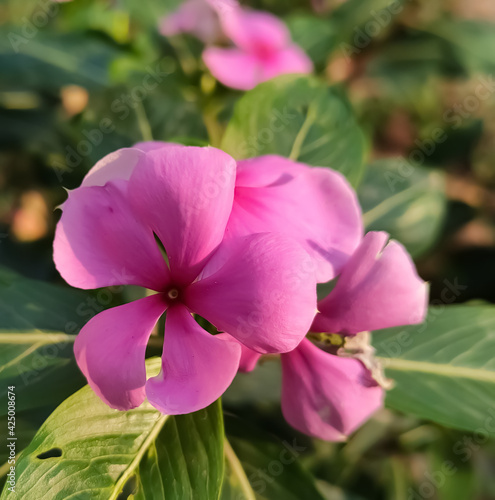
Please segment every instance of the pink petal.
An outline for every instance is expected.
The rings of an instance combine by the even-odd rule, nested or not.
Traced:
[[[131,174],[139,159],[143,155],[142,151],[135,148],[123,148],[109,154],[99,161],[95,165],[87,174],[81,183],[81,187],[98,186],[104,186],[108,181],[120,179],[127,180],[130,178]]]
[[[318,304],[319,313],[312,327],[313,331],[349,334],[403,325],[422,323],[426,314],[428,294],[428,286],[418,275],[412,260],[402,245],[395,241],[391,241],[385,246],[388,236],[385,232],[370,232],[364,238],[360,246],[344,268],[336,286],[329,295]]]
[[[138,149],[146,153],[153,150],[165,148],[169,146],[175,147],[180,146],[179,144],[161,141],[144,141],[146,142],[142,142],[136,143],[133,147],[133,148]]]
[[[151,404],[164,414],[183,414],[197,411],[211,404],[221,396],[231,383],[238,369],[241,350],[239,344],[227,334],[211,335],[199,326],[185,307],[178,304],[167,311],[164,350],[162,358],[162,371],[158,376],[150,379],[146,385],[146,394]]]
[[[283,74],[310,74],[313,70],[313,65],[311,60],[301,48],[296,45],[292,45],[289,47],[279,51],[271,57],[264,61],[261,81],[269,80]]]
[[[217,15],[213,9],[206,0],[185,0],[176,11],[163,18],[160,22],[160,33],[165,36],[174,36],[183,33],[188,33],[194,35],[205,43],[214,41],[220,33],[220,23]]]
[[[281,356],[283,373],[282,384],[282,409],[285,419],[296,429],[311,436],[330,441],[342,441],[383,405],[384,392],[371,377],[370,373],[359,360],[348,358],[343,358],[324,352],[306,339],[293,351]]]
[[[229,49],[210,47],[203,52],[203,60],[213,76],[225,86],[241,90],[249,90],[253,88],[262,81],[262,75],[263,69],[258,59],[254,56],[237,49]]]
[[[250,349],[242,344],[240,344],[242,349],[239,367],[239,371],[244,372],[250,372],[254,370],[261,355],[261,354],[254,351]]]
[[[280,50],[287,46],[290,42],[290,34],[285,24],[277,17],[267,12],[253,11],[245,9],[232,9],[229,13],[221,18],[223,31],[234,43],[238,47],[248,52],[261,56]]]
[[[313,168],[304,164],[293,161],[281,156],[275,155],[267,155],[245,160],[237,161],[236,190],[243,188],[264,188],[268,186],[275,186],[283,184],[304,173]]]
[[[152,329],[167,307],[161,295],[154,295],[120,306],[106,310],[93,317],[82,329],[76,338],[74,349],[77,363],[94,391],[107,405],[120,410],[127,410],[138,406],[144,401],[146,377],[145,364],[145,351]]]
[[[205,318],[221,330],[230,334],[250,348],[260,352],[285,352],[294,349],[307,332],[315,313],[316,282],[309,255],[292,239],[282,235],[273,233],[252,235],[227,242],[215,254],[205,268],[203,277],[188,288],[185,293],[185,302],[191,309]]]
[[[240,8],[239,2],[236,0],[205,0],[208,5],[220,16],[227,14],[229,14],[236,9]]]
[[[326,168],[314,168],[277,156],[264,156],[238,162],[238,169],[234,205],[227,229],[227,236],[239,236],[257,232],[280,232],[297,239],[314,258],[319,282],[325,282],[335,277],[349,257],[360,243],[363,233],[360,208],[355,193],[341,174]]]
[[[80,288],[89,289],[116,285],[131,284],[159,290],[165,287],[169,281],[169,272],[155,239],[152,231],[138,220],[132,210],[127,195],[127,181],[119,181],[107,182],[105,186],[82,187],[70,192],[68,200],[64,203],[62,216],[57,226],[54,243],[54,261],[59,272],[70,285]]]
[[[173,279],[180,284],[190,283],[198,275],[206,260],[223,239],[226,225],[232,208],[236,165],[234,160],[227,154],[215,148],[186,147],[177,145],[170,145],[166,148],[149,151],[144,159],[138,163],[129,182],[129,192],[131,201],[142,220],[152,228],[166,249]]]

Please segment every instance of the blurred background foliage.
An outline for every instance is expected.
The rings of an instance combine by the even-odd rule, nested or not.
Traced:
[[[286,21],[294,39],[312,57],[319,79],[332,87],[332,92],[346,95],[365,136],[342,138],[348,151],[364,157],[367,168],[354,177],[368,229],[384,229],[406,246],[415,259],[422,277],[431,282],[431,303],[444,304],[446,283],[459,283],[464,287],[454,302],[495,302],[495,49],[495,2],[488,0],[312,0],[255,0],[244,4],[278,14]],[[241,94],[215,82],[201,61],[202,44],[188,35],[166,39],[158,31],[159,18],[176,7],[178,0],[79,0],[58,4],[37,0],[1,0],[0,13],[0,264],[9,270],[2,273],[2,284],[16,282],[16,298],[11,290],[2,297],[4,314],[8,314],[10,301],[34,303],[36,307],[24,310],[22,324],[3,322],[1,328],[35,327],[65,330],[65,311],[74,309],[63,295],[48,304],[41,295],[33,300],[31,279],[62,284],[50,256],[58,206],[65,198],[64,188],[75,188],[92,165],[107,153],[143,140],[164,140],[229,147],[235,130],[223,136]],[[326,499],[336,500],[406,500],[425,497],[440,500],[495,499],[495,442],[482,434],[450,429],[418,418],[384,410],[341,446],[296,436],[304,448],[299,460],[314,474]],[[240,375],[224,400],[228,412],[249,417],[252,423],[291,443],[296,433],[282,422],[279,406],[279,368],[276,361],[267,362],[253,375]],[[36,401],[36,385],[27,397],[33,406],[19,408],[20,440],[25,447],[51,410],[83,382],[76,377],[71,388],[60,386],[51,400]],[[59,315],[60,328],[51,321],[43,327],[43,313],[56,308]],[[11,271],[22,274],[27,281],[14,281]],[[142,84],[150,79],[158,84],[150,90]],[[320,119],[333,119],[323,112]],[[119,293],[112,300],[122,300]]]

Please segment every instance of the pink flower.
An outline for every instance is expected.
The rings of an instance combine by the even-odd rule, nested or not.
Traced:
[[[56,231],[54,257],[57,268],[70,285],[86,289],[125,284],[137,285],[156,291],[154,295],[98,313],[84,326],[76,339],[75,352],[78,365],[99,397],[113,408],[124,410],[139,406],[146,396],[157,409],[168,414],[188,413],[203,408],[218,398],[230,384],[238,368],[241,350],[239,342],[259,352],[288,352],[298,345],[314,318],[316,299],[314,274],[303,269],[309,254],[288,236],[268,232],[224,240],[224,233],[233,205],[236,164],[230,156],[216,149],[178,146],[151,144],[120,150],[104,158],[86,176],[80,188],[70,192]],[[146,381],[145,350],[154,325],[167,309],[161,374]],[[193,318],[191,312],[201,315],[224,333],[212,335],[203,330]],[[163,257],[156,239],[164,245],[167,261]]]
[[[325,283],[336,276],[361,242],[363,235],[361,210],[355,193],[343,175],[328,168],[311,167],[276,155],[266,155],[237,162],[234,203],[225,234],[225,238],[236,238],[262,232],[278,232],[295,239],[303,246],[311,257],[313,261],[307,261],[307,271],[316,273],[318,282]],[[156,142],[137,143],[135,147],[146,151],[166,147],[168,143]]]
[[[185,0],[176,11],[164,17],[160,22],[160,32],[165,36],[172,36],[184,33],[191,34],[206,43],[214,42],[221,34],[220,16],[224,13],[231,9],[239,8],[236,0]]]
[[[426,311],[428,287],[418,276],[413,261],[403,246],[394,240],[386,244],[389,236],[384,232],[370,232],[365,237],[359,247],[344,267],[335,287],[329,295],[318,304],[319,312],[310,330],[317,332],[334,332],[348,335],[366,331],[381,329],[397,326],[422,323]]]
[[[311,61],[301,48],[292,43],[289,32],[284,23],[275,16],[266,12],[250,11],[243,9],[233,9],[221,16],[221,23],[225,34],[235,44],[237,48],[223,48],[211,47],[204,50],[203,57],[205,63],[215,78],[225,85],[236,89],[245,90],[252,89],[258,84],[282,74],[299,73],[305,74],[312,72],[313,66]]]
[[[426,314],[428,287],[417,275],[412,261],[404,248],[397,242],[391,241],[387,244],[388,234],[381,232],[371,232],[366,235],[358,248],[345,265],[332,292],[318,304],[319,311],[311,328],[312,332],[326,332],[350,335],[371,330],[422,322]],[[281,356],[283,373],[282,398],[282,411],[287,421],[295,428],[309,435],[332,441],[340,441],[355,430],[383,404],[383,390],[374,379],[371,370],[371,363],[367,366],[362,362],[370,359],[367,351],[353,357],[342,357],[323,351],[306,338],[296,349]],[[260,355],[243,347],[240,370],[247,371],[253,370]]]
[[[227,236],[236,237],[258,232],[280,232],[298,240],[313,258],[318,282],[326,282],[335,277],[358,246],[363,236],[361,210],[355,193],[343,175],[328,168],[311,167],[279,156],[270,155],[239,161],[237,165],[236,187],[233,210],[227,228]]]

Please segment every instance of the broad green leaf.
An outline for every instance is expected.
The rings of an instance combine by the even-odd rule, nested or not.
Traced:
[[[225,459],[225,471],[220,500],[256,500],[256,495],[246,475],[246,473],[242,465],[228,441],[224,441]]]
[[[307,450],[296,438],[289,442],[281,442],[277,439],[262,432],[246,422],[229,415],[225,415],[225,424],[227,439],[225,456],[228,463],[226,477],[221,500],[324,500],[315,485],[314,480],[298,463],[298,457]],[[233,491],[237,496],[227,494]]]
[[[12,272],[2,268],[0,272],[0,399],[6,400],[7,386],[15,386],[17,411],[31,408],[51,405],[56,406],[74,391],[84,385],[84,380],[76,365],[73,354],[74,335],[90,317],[103,308],[93,297],[96,309],[92,308],[89,295],[79,291],[24,278]],[[0,408],[0,416],[5,414],[7,410],[5,405]]]
[[[0,391],[1,399],[5,401],[7,386],[15,386],[18,410],[40,407],[49,404],[56,405],[75,390],[84,385],[84,380],[75,363],[73,352],[73,345],[75,336],[57,332],[36,332],[30,331],[20,332],[11,333],[0,333]],[[6,415],[7,406],[0,408],[0,416]]]
[[[423,418],[432,420],[446,426],[472,431],[481,430],[485,433],[495,436],[495,342],[495,308],[491,306],[440,306],[431,308],[425,324],[374,332],[373,343],[386,368],[386,375],[395,381],[396,387],[387,393],[386,403],[390,407]],[[463,291],[462,284],[455,281],[445,283],[445,288],[441,295],[446,303],[451,302]]]
[[[31,410],[21,411],[15,410],[15,420],[16,454],[19,454],[22,450],[28,446],[45,419],[49,416],[53,409],[52,407],[44,407],[42,408],[37,408],[36,411]],[[10,468],[8,462],[10,449],[5,446],[0,449],[0,491],[6,476]],[[0,416],[0,428],[5,430],[5,434],[8,430],[8,415]],[[6,398],[1,400],[6,402]]]
[[[62,403],[51,415],[19,458],[16,466],[17,480],[16,493],[18,498],[33,500],[44,498],[55,500],[74,498],[81,500],[116,500],[122,492],[134,499],[207,500],[219,498],[223,472],[223,425],[220,401],[194,414],[175,416],[163,415],[146,402],[141,407],[125,412],[111,409],[102,402],[89,387],[85,386]],[[157,372],[159,361],[154,359],[147,362],[150,373]],[[0,498],[9,498],[9,493],[5,490]]]
[[[5,330],[27,330],[32,328],[38,330],[49,330],[72,333],[72,322],[76,322],[80,327],[93,315],[98,311],[103,309],[100,304],[95,305],[92,310],[88,294],[79,290],[50,284],[41,281],[25,278],[6,268],[0,266],[0,329]]]
[[[58,90],[62,85],[76,84],[93,89],[108,85],[110,64],[121,52],[116,45],[103,41],[97,37],[78,34],[62,34],[50,32],[32,27],[36,31],[28,30],[26,35],[26,23],[19,26],[7,26],[0,33],[0,57],[2,61],[2,70],[0,82],[5,87],[20,90],[31,88],[42,90]]]
[[[228,126],[222,142],[222,149],[239,159],[263,155],[276,154],[315,166],[330,167],[341,172],[355,185],[359,182],[364,169],[365,145],[364,136],[358,125],[347,100],[335,88],[329,88],[315,77],[304,77],[293,75],[285,75],[261,84],[244,95],[235,107],[233,116]]]
[[[364,214],[364,223],[368,231],[383,230],[388,232],[394,238],[403,243],[413,257],[417,257],[429,249],[436,241],[443,222],[446,210],[446,200],[444,186],[444,176],[440,171],[410,164],[403,159],[375,161],[367,168],[366,173],[358,191],[359,198]]]

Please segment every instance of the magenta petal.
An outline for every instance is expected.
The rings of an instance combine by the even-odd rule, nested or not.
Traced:
[[[80,288],[89,289],[115,285],[132,284],[158,290],[164,288],[169,281],[169,272],[152,232],[137,219],[130,206],[127,193],[127,181],[110,181],[104,186],[81,187],[69,193],[68,200],[64,203],[62,216],[57,226],[54,243],[54,261],[59,272],[70,285]]]
[[[229,333],[248,347],[262,353],[269,352],[285,352],[294,349],[305,335],[315,314],[316,302],[316,283],[311,258],[297,242],[283,235],[266,233],[253,235],[226,242],[212,258],[205,268],[202,278],[187,288],[185,295],[185,303],[193,310],[208,320],[220,330]]]
[[[127,304],[103,311],[91,319],[82,329],[76,338],[74,349],[77,363],[94,391],[107,405],[120,410],[127,410],[138,406],[144,401],[146,377],[145,364],[145,351],[152,329],[167,307],[161,295],[154,295]]]
[[[290,34],[285,24],[277,17],[267,12],[254,11],[250,11],[246,9],[233,9],[221,18],[224,32],[238,47],[244,50],[261,56],[271,52],[277,51],[282,49],[290,43]]]
[[[109,181],[121,179],[122,180],[128,180],[139,159],[144,154],[139,149],[133,148],[123,148],[109,154],[99,161],[95,165],[87,174],[81,183],[81,187],[98,186],[103,186]]]
[[[232,208],[233,201],[236,164],[232,157],[219,150],[211,147],[185,147],[178,145],[170,145],[165,148],[149,151],[143,160],[138,163],[129,182],[129,193],[131,202],[144,223],[148,224],[157,235],[164,246],[168,256],[172,276],[176,282],[184,284],[194,280],[200,271],[205,261],[223,239],[226,225]]]
[[[397,326],[421,323],[426,315],[428,294],[428,286],[417,274],[413,261],[402,245],[395,241],[391,241],[385,246],[388,236],[385,232],[371,232],[366,235],[361,244],[344,268],[335,287],[329,295],[318,304],[319,312],[312,326],[313,331],[350,334]]]
[[[206,0],[185,0],[176,11],[169,14],[161,20],[159,29],[161,34],[165,36],[172,36],[184,33],[188,33],[194,35],[201,40],[205,42],[213,42],[220,32],[220,23],[217,15],[215,11]]]
[[[384,392],[371,377],[370,373],[359,360],[348,358],[343,358],[324,352],[306,339],[293,351],[281,356],[283,373],[282,384],[282,410],[285,418],[293,427],[306,434],[329,441],[342,441],[383,405]]]
[[[156,377],[149,379],[146,385],[146,395],[151,404],[164,414],[184,414],[197,411],[209,405],[219,398],[230,385],[238,369],[241,352],[240,345],[227,334],[211,335],[200,327],[185,307],[180,304],[168,309],[166,321],[164,349],[162,357],[162,372]]]
[[[227,236],[240,236],[257,232],[281,232],[296,239],[302,244],[315,260],[318,282],[325,282],[335,277],[345,263],[360,243],[363,233],[360,208],[355,193],[342,175],[330,169],[310,167],[279,156],[263,156],[238,162],[238,169],[234,205],[227,229]]]
[[[169,146],[176,147],[181,145],[179,144],[161,141],[144,141],[146,142],[142,142],[136,143],[133,147],[133,148],[138,149],[146,153],[153,150],[165,148]]]
[[[242,349],[239,367],[239,371],[244,372],[250,372],[254,370],[261,355],[261,354],[257,352],[250,349],[242,344],[240,344]]]
[[[295,45],[293,45],[285,49],[279,51],[275,54],[263,64],[262,77],[262,82],[284,74],[310,74],[313,70],[313,65],[311,60],[301,48]]]
[[[235,89],[244,90],[249,90],[255,87],[262,79],[262,67],[256,57],[239,49],[228,49],[213,47],[209,47],[203,53],[203,59],[206,65],[214,77],[224,85]]]

